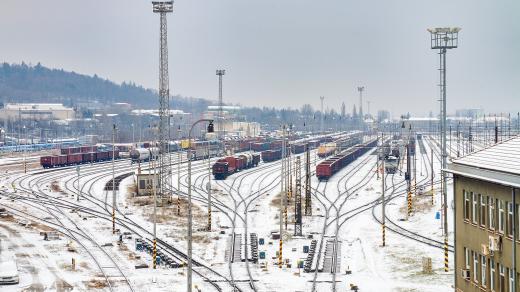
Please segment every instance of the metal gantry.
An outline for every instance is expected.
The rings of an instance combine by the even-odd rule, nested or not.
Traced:
[[[448,49],[453,49],[458,47],[458,33],[461,28],[432,28],[434,29],[427,29],[431,36],[431,49],[439,50],[440,62],[439,70],[440,74],[440,85],[439,83],[441,102],[440,108],[441,118],[441,136],[440,134],[441,142],[441,183],[443,215],[443,229],[445,240],[445,265],[444,270],[448,273],[448,234],[447,211],[447,180],[446,173],[442,170],[446,169],[447,163],[446,138],[446,53]]]
[[[170,103],[169,84],[168,61],[167,30],[167,21],[166,14],[173,12],[173,1],[152,1],[153,12],[160,14],[160,39],[159,62],[159,135],[158,139],[160,152],[159,165],[159,192],[162,196],[171,178],[170,167],[170,163],[168,149],[169,141],[170,112],[169,103]]]

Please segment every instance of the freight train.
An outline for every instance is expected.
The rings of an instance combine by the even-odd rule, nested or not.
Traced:
[[[244,169],[255,167],[259,164],[260,160],[260,155],[256,153],[246,153],[234,156],[230,156],[220,159],[212,165],[212,172],[216,180],[220,180],[225,179],[230,175]]]
[[[318,155],[320,158],[324,158],[334,154],[338,151],[341,151],[352,146],[357,144],[362,143],[362,133],[357,132],[348,135],[345,137],[338,139],[334,142],[329,143],[319,146],[318,151]]]
[[[357,145],[323,161],[316,166],[316,175],[320,181],[328,180],[332,176],[339,171],[359,157],[377,145],[377,140],[372,140],[372,141]]]
[[[86,163],[91,163],[98,162],[115,159],[119,159],[119,150],[98,151],[97,146],[85,146],[81,147],[62,148],[60,155],[56,155],[44,156],[40,157],[40,163],[43,168],[50,168],[81,164]]]

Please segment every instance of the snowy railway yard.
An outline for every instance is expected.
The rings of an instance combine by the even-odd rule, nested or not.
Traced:
[[[192,161],[192,179],[194,231],[193,236],[193,285],[200,291],[374,291],[453,291],[453,247],[450,245],[450,272],[444,272],[443,232],[439,214],[441,210],[439,191],[440,154],[437,140],[432,136],[426,136],[416,146],[416,191],[413,197],[413,212],[407,217],[407,192],[403,166],[394,174],[385,174],[386,244],[382,247],[382,183],[377,166],[376,148],[371,149],[326,181],[319,181],[315,175],[311,175],[312,197],[312,216],[303,216],[303,236],[294,236],[295,205],[294,197],[290,200],[287,215],[286,231],[283,235],[283,267],[278,266],[279,239],[275,238],[280,222],[280,161],[262,163],[257,167],[240,171],[222,180],[211,180],[212,211],[212,231],[207,231],[207,207],[208,160]],[[96,289],[110,291],[182,291],[186,288],[187,234],[187,168],[185,153],[180,168],[180,178],[174,166],[170,196],[159,201],[157,211],[157,249],[161,262],[153,270],[151,253],[144,251],[151,246],[153,235],[153,196],[135,197],[135,175],[124,176],[137,171],[138,165],[127,159],[117,160],[114,164],[115,177],[122,178],[116,189],[115,229],[113,225],[112,180],[112,163],[106,162],[82,165],[80,183],[75,167],[47,169],[34,168],[25,173],[19,168],[0,174],[0,207],[7,209],[0,218],[1,256],[15,258],[20,272],[20,284],[0,287],[1,291],[87,290]],[[322,160],[312,150],[311,171]],[[423,260],[431,259],[431,272],[425,272]],[[435,172],[433,180],[435,190],[432,195],[431,163]],[[171,162],[176,165],[179,157],[173,153]],[[179,201],[177,187],[177,181],[181,183]],[[143,172],[149,167],[149,163],[142,163]],[[299,156],[305,161],[304,153],[291,156]]]

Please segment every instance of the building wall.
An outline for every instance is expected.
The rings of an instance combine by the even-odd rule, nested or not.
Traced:
[[[455,175],[456,239],[456,285],[457,291],[510,291],[510,272],[513,266],[512,252],[513,239],[508,235],[512,230],[512,225],[516,230],[518,239],[519,216],[513,213],[512,220],[509,214],[509,204],[512,200],[512,188],[504,186]],[[489,236],[497,236],[502,239],[502,251],[486,254],[485,246],[489,246]],[[461,274],[462,269],[466,269],[466,256],[469,261],[470,279],[464,279]],[[500,203],[503,207],[503,233],[499,228]],[[491,266],[494,266],[494,289],[491,290]],[[517,194],[514,208],[518,214],[520,200]],[[516,262],[518,265],[518,252],[520,252],[520,243],[517,239],[515,243],[517,250]],[[504,271],[504,281],[500,284],[500,266]],[[484,272],[485,276],[485,284],[482,279],[483,269],[482,261],[485,262]],[[490,210],[494,210],[493,214],[494,220],[490,220]],[[478,260],[476,272],[474,259],[475,255]],[[517,280],[516,291],[520,291],[520,286]],[[490,202],[495,206],[490,209]],[[477,202],[474,207],[474,197]]]

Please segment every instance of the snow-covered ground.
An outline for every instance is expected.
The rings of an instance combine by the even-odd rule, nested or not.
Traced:
[[[225,291],[233,291],[232,286],[223,279],[233,280],[235,285],[244,291],[251,291],[250,279],[257,291],[311,291],[314,286],[316,291],[349,290],[352,284],[362,291],[452,291],[453,275],[452,262],[454,257],[450,252],[450,273],[444,273],[444,250],[402,236],[386,229],[386,246],[382,247],[382,226],[374,217],[381,219],[381,205],[375,203],[381,196],[381,179],[377,179],[375,173],[376,156],[369,152],[336,174],[325,184],[312,177],[312,186],[319,191],[313,193],[312,216],[303,216],[303,237],[294,237],[294,200],[290,201],[287,230],[284,234],[283,250],[284,266],[278,267],[279,240],[272,239],[272,233],[279,231],[280,162],[271,162],[233,175],[222,181],[212,181],[212,232],[204,231],[207,224],[207,194],[204,190],[208,178],[207,161],[193,162],[194,244],[194,259],[205,264],[215,272],[198,266],[194,269],[217,283]],[[26,175],[19,173],[0,176],[0,186],[4,191],[0,200],[0,206],[5,206],[16,215],[10,220],[0,218],[0,237],[8,251],[16,257],[21,271],[20,285],[2,287],[13,291],[36,285],[50,288],[61,282],[86,291],[96,285],[101,289],[109,289],[103,282],[100,271],[109,273],[116,290],[131,290],[115,269],[100,269],[92,258],[96,258],[106,266],[119,267],[135,291],[183,291],[186,286],[186,268],[135,269],[136,265],[145,263],[151,266],[151,255],[136,250],[135,237],[150,238],[153,227],[153,200],[149,198],[134,199],[131,192],[135,177],[130,176],[122,181],[117,196],[117,216],[125,225],[118,224],[117,228],[132,233],[132,238],[124,238],[121,245],[117,244],[118,236],[112,234],[112,193],[104,190],[105,185],[111,178],[111,168],[107,165],[82,166],[81,184],[83,197],[78,204],[75,197],[77,184],[75,170]],[[401,221],[406,215],[403,177],[399,173],[387,177],[386,199],[391,197],[392,180],[396,186],[398,196],[385,205],[388,219],[405,229],[437,241],[443,242],[441,223],[435,214],[441,209],[439,194],[435,194],[433,207],[430,194],[414,197],[414,211],[408,220]],[[186,230],[186,169],[183,165],[181,177],[181,214],[177,215],[177,193],[173,193],[173,200],[158,208],[157,237],[182,251],[187,251]],[[296,265],[308,256],[303,250],[313,239],[318,241],[317,251],[321,250],[321,256],[315,255],[313,269],[323,267],[326,246],[320,247],[325,222],[327,224],[323,243],[336,238],[340,247],[339,268],[334,275],[327,271],[306,273]],[[257,247],[266,256],[257,263],[237,261],[230,263],[231,252],[230,245],[233,232],[242,236],[242,259],[247,248],[250,257],[249,234],[254,233],[265,242]],[[425,184],[424,191],[430,190],[429,161],[421,157],[417,146],[417,184]],[[64,233],[60,240],[44,241],[39,232],[55,228]],[[193,283],[203,291],[215,291],[214,287],[198,274],[194,274]],[[126,161],[118,161],[115,175],[131,171],[135,166]],[[432,258],[432,273],[423,273],[423,258]],[[6,197],[14,192],[13,183],[23,199],[11,201]],[[24,228],[15,221],[27,217],[34,223]],[[73,235],[81,244],[75,243],[75,239],[66,235],[69,229],[79,231]],[[172,178],[173,188],[178,187],[176,170]],[[438,175],[440,165],[436,157],[433,165]],[[100,254],[103,249],[115,262],[111,263],[106,256]],[[82,244],[95,251],[91,254],[81,248]],[[71,259],[76,259],[76,270],[71,269]],[[24,193],[23,188],[34,191],[36,195]],[[400,229],[386,221],[389,228]],[[44,199],[55,199],[52,204]],[[429,157],[429,145],[425,143]],[[58,220],[64,224],[57,227]]]

